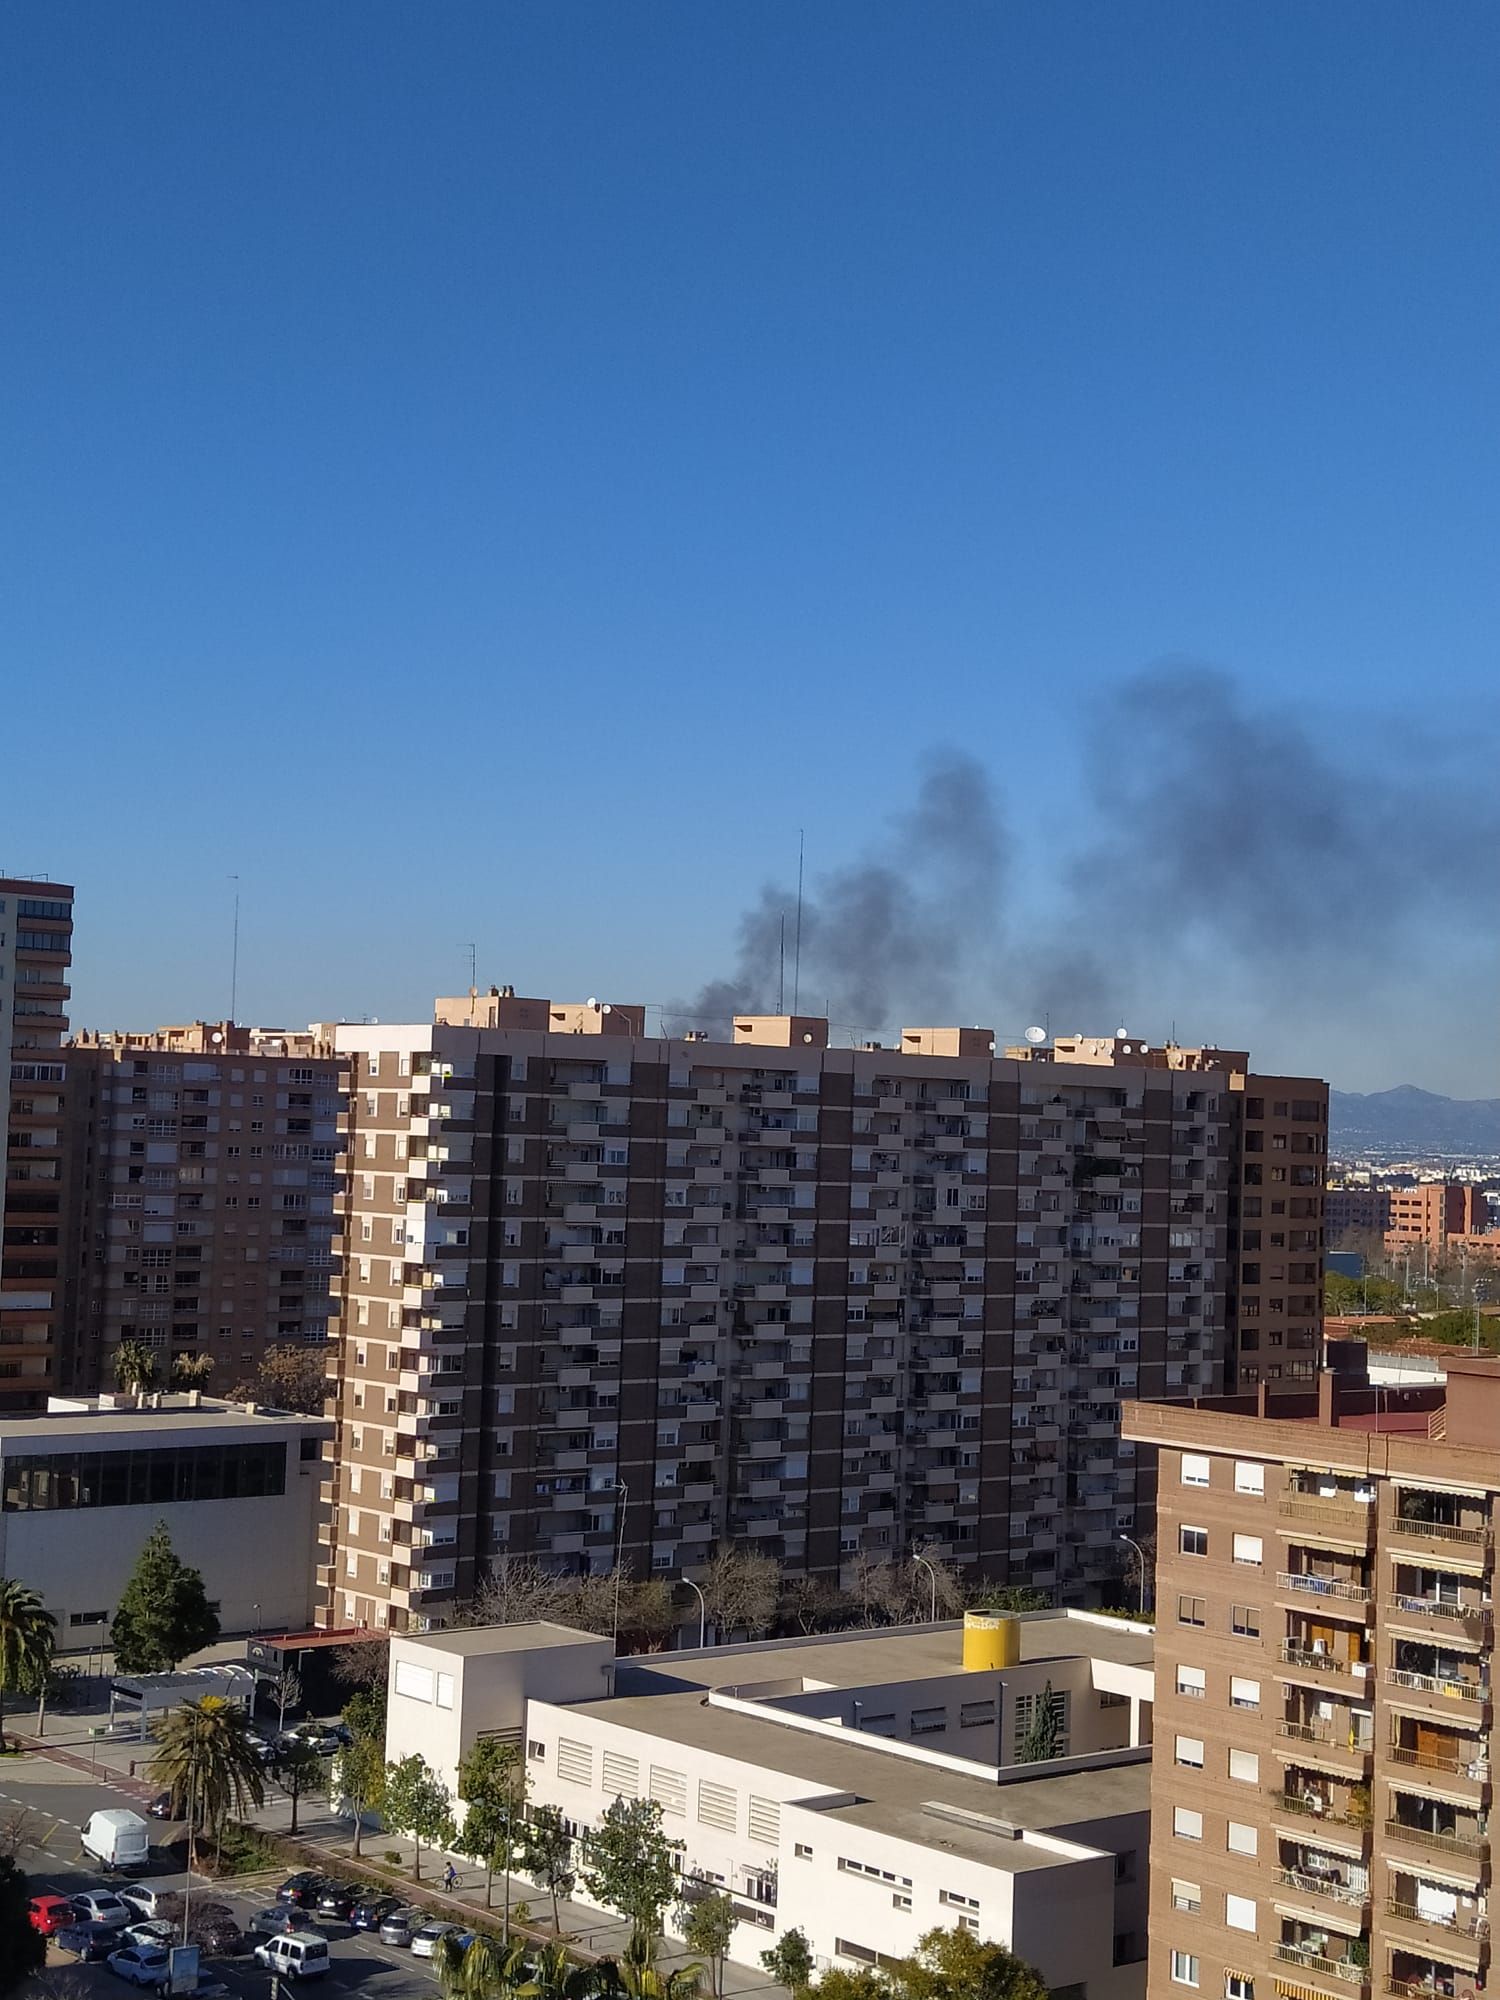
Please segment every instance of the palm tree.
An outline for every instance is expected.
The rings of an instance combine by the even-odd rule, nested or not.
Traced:
[[[648,1949],[633,1938],[618,1962],[619,1982],[629,2000],[696,2000],[701,1988],[703,1969],[701,1964],[691,1962],[668,1972],[655,1964]]]
[[[0,1578],[0,1748],[4,1747],[3,1702],[6,1691],[32,1689],[43,1683],[51,1665],[56,1621],[35,1589],[18,1581]]]
[[[526,1961],[525,1947],[519,1943],[507,1948],[481,1932],[465,1948],[458,1945],[455,1933],[444,1934],[434,1949],[433,1960],[445,2000],[510,2000],[525,1993],[530,2000],[533,1992]]]
[[[614,1968],[608,1960],[592,1966],[573,1964],[561,1943],[542,1946],[537,1952],[528,1978],[508,1990],[518,2000],[591,2000],[591,1996],[622,1992],[619,1981],[613,1976]],[[518,1959],[522,1949],[519,1945],[513,1949],[507,1961]],[[690,2000],[685,1994],[680,2000]]]
[[[264,1795],[263,1774],[252,1745],[244,1710],[224,1697],[209,1695],[182,1704],[165,1718],[158,1730],[158,1752],[148,1768],[153,1781],[172,1790],[174,1812],[187,1804],[190,1844],[201,1826],[212,1827],[221,1853],[223,1826],[231,1808],[242,1814],[248,1805],[260,1806]]]
[[[155,1353],[141,1341],[126,1338],[116,1348],[113,1359],[115,1376],[118,1387],[125,1392],[145,1391],[156,1387],[158,1371]]]

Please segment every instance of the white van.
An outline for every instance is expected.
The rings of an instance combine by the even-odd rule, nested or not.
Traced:
[[[93,1813],[81,1832],[81,1844],[84,1852],[96,1859],[106,1870],[137,1870],[149,1860],[149,1831],[147,1821],[128,1809],[102,1809]]]
[[[271,1972],[290,1979],[302,1979],[322,1976],[330,1970],[330,1957],[327,1939],[311,1932],[296,1932],[267,1938],[256,1946],[253,1955],[260,1964]]]

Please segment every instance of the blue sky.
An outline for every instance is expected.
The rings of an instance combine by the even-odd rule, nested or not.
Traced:
[[[1012,1030],[1055,1001],[1058,1027],[1168,1026],[1346,1083],[1499,1091],[1488,821],[1449,819],[1477,888],[1466,900],[1407,881],[1389,910],[1357,892],[1381,862],[1346,852],[1322,891],[1325,836],[1312,802],[1244,786],[1259,842],[1289,839],[1328,907],[1326,952],[1204,916],[1241,864],[1233,846],[1205,851],[1200,898],[1099,992],[1032,969],[1092,923],[1077,886],[1113,848],[1129,777],[1109,767],[1119,693],[1165,660],[1217,672],[1218,710],[1274,746],[1303,740],[1400,836],[1428,802],[1484,801],[1495,678],[1500,50],[1494,12],[1477,5],[675,5],[81,5],[13,11],[5,27],[0,622],[5,652],[3,865],[78,883],[77,1021],[139,1026],[227,1005],[230,875],[242,878],[242,1016],[407,1015],[479,972],[533,992],[675,1001],[733,966],[738,911],[793,873],[804,827],[811,884],[873,852],[901,861],[899,830],[929,751],[966,752],[993,781],[1006,858],[956,976],[962,1015]]]

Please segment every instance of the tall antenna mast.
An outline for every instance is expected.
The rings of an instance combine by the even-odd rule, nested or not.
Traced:
[[[785,912],[780,916],[779,937],[779,961],[778,1014],[785,1014],[785,933],[786,929]]]
[[[235,885],[233,908],[231,989],[229,1020],[231,1024],[235,1023],[237,1008],[238,952],[240,903],[239,876],[235,874],[228,877]]]
[[[805,830],[799,828],[799,857],[794,949],[794,969],[793,1014],[798,1013],[800,994],[800,962],[802,935]]]
[[[477,976],[476,972],[477,958],[477,945],[472,942],[461,948],[467,949],[470,960],[470,991],[477,991]]]

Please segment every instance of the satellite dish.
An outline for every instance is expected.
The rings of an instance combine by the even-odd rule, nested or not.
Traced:
[[[1128,1040],[1128,1029],[1122,1024],[1116,1031],[1116,1039],[1122,1041]]]
[[[1033,1025],[1026,1028],[1024,1037],[1027,1043],[1033,1046],[1039,1046],[1047,1040],[1047,1032],[1041,1025]]]
[[[612,1005],[605,1002],[600,1010],[602,1014],[606,1015],[612,1013]]]
[[[598,1010],[599,1002],[595,996],[589,996],[586,1003],[588,1007]]]
[[[217,1044],[223,1042],[224,1038],[223,1032],[219,1030],[214,1030],[211,1034],[210,1038],[213,1043]]]

